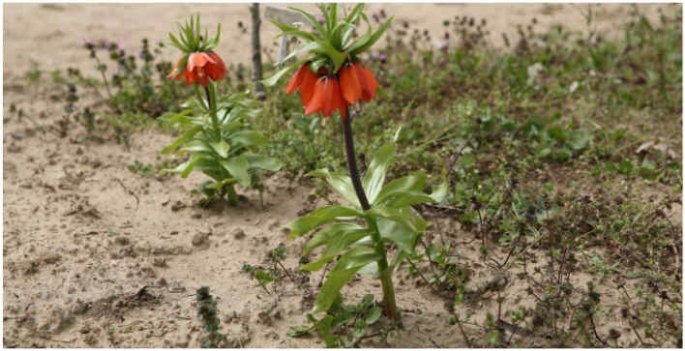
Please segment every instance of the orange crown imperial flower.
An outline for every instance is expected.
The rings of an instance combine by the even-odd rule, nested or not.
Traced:
[[[388,28],[392,17],[373,32],[370,27],[366,34],[355,36],[354,32],[362,20],[371,25],[363,14],[363,4],[356,5],[343,20],[338,21],[338,4],[318,5],[323,14],[323,23],[307,12],[295,7],[289,7],[301,14],[315,31],[305,31],[297,27],[276,21],[273,22],[282,30],[283,34],[297,37],[305,43],[282,60],[284,62],[302,52],[307,56],[302,60],[285,67],[264,82],[268,86],[276,84],[279,79],[295,68],[298,68],[286,86],[286,93],[291,94],[299,89],[306,116],[312,113],[320,112],[326,117],[330,116],[335,110],[339,110],[343,118],[347,118],[347,108],[361,101],[368,102],[375,98],[379,84],[370,69],[358,62],[358,57],[376,43]]]
[[[213,51],[207,52],[196,52],[178,59],[175,64],[172,70],[167,77],[177,80],[183,78],[187,85],[191,85],[196,81],[205,88],[209,79],[216,81],[222,80],[228,71],[222,59]],[[180,63],[187,62],[184,64]]]
[[[308,62],[301,66],[291,78],[286,87],[286,94],[292,94],[299,88],[302,102],[305,109],[305,115],[320,112],[328,118],[336,109],[340,111],[341,117],[346,118],[347,106],[353,105],[360,99],[367,103],[376,96],[376,89],[379,84],[369,69],[358,63],[345,63],[338,74],[327,74],[317,75],[310,71],[310,63]],[[319,73],[325,73],[324,69],[320,69]]]
[[[174,66],[167,77],[174,79],[183,79],[189,85],[197,82],[204,87],[208,85],[208,80],[218,81],[224,78],[227,72],[226,66],[220,56],[212,50],[218,45],[220,34],[220,24],[218,27],[216,36],[212,40],[207,40],[208,36],[207,31],[201,36],[200,21],[199,16],[191,18],[184,26],[179,25],[179,36],[177,37],[170,33],[169,36],[172,44],[185,54],[176,61]]]

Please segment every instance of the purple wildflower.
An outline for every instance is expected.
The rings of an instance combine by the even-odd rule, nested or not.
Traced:
[[[82,39],[84,47],[91,49],[94,45],[93,40],[85,39],[86,38]]]

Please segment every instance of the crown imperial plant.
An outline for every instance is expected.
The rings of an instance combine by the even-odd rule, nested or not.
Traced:
[[[274,85],[289,72],[295,71],[286,86],[286,93],[291,94],[298,90],[306,114],[321,113],[327,118],[338,111],[341,117],[347,160],[348,174],[331,172],[326,169],[311,172],[310,176],[322,178],[349,202],[351,206],[331,205],[322,207],[288,224],[291,238],[307,234],[318,229],[305,247],[304,256],[320,247],[325,247],[318,258],[302,267],[303,270],[317,271],[339,256],[316,298],[313,312],[327,312],[337,299],[343,286],[359,271],[375,274],[382,283],[384,314],[395,321],[399,318],[391,275],[393,268],[414,252],[417,241],[427,227],[427,223],[412,209],[412,205],[441,201],[446,192],[446,183],[442,184],[435,193],[424,194],[426,174],[422,171],[385,183],[385,177],[396,156],[394,143],[379,148],[362,179],[357,168],[351,122],[361,114],[350,115],[348,107],[368,102],[377,97],[378,82],[369,68],[363,65],[361,55],[378,41],[391,22],[391,17],[374,32],[363,10],[364,4],[356,5],[345,18],[338,20],[338,4],[319,5],[323,21],[296,7],[290,7],[304,16],[314,31],[309,32],[287,24],[274,22],[282,31],[282,35],[295,36],[303,41],[302,45],[285,58],[284,62],[299,55],[300,59],[285,67],[264,82],[268,85]],[[353,33],[363,19],[370,29],[355,39]],[[398,248],[390,260],[386,245],[392,243]]]
[[[246,128],[247,120],[256,117],[262,112],[256,108],[256,102],[248,98],[246,94],[232,94],[218,97],[216,84],[224,78],[227,72],[224,62],[214,50],[219,42],[219,26],[216,36],[210,40],[207,32],[201,36],[200,19],[198,15],[179,28],[179,35],[168,34],[172,43],[182,54],[167,77],[173,79],[181,79],[195,88],[195,97],[186,104],[186,109],[178,113],[168,113],[161,118],[168,124],[181,130],[182,134],[176,141],[161,151],[166,154],[178,149],[177,155],[191,153],[190,159],[169,171],[179,173],[185,178],[194,170],[199,170],[213,179],[203,182],[197,189],[207,197],[206,203],[214,197],[223,198],[227,196],[230,204],[237,205],[238,198],[234,187],[236,183],[244,187],[262,189],[259,176],[259,170],[274,171],[280,170],[280,161],[257,154],[255,150],[268,144],[267,139],[257,132]],[[204,97],[198,86],[204,90]]]

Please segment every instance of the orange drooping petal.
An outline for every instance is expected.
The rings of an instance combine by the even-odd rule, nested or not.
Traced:
[[[346,105],[343,97],[338,79],[334,78],[329,79],[330,91],[330,107],[329,114],[324,114],[327,118],[330,114],[334,113],[336,109],[340,111],[341,116],[346,117]]]
[[[340,78],[340,87],[344,100],[350,105],[354,104],[361,98],[362,94],[362,87],[359,79],[357,75],[357,71],[352,64],[345,64],[340,70],[339,76]]]
[[[340,92],[339,85],[337,80],[333,78],[328,78],[324,87],[324,93],[325,99],[324,103],[323,112],[324,117],[328,117],[335,111],[338,102],[341,97]]]
[[[325,86],[328,79],[327,77],[322,77],[317,80],[313,89],[314,90],[310,101],[306,105],[305,111],[305,115],[307,115],[321,111],[324,107],[325,99]]]
[[[195,81],[196,81],[205,88],[208,82],[208,74],[206,70],[206,66],[217,64],[207,53],[203,52],[198,52],[190,54],[187,65],[186,76],[186,83],[190,85]]]
[[[363,67],[364,70],[366,75],[366,79],[367,83],[369,86],[370,91],[369,91],[371,98],[375,98],[376,96],[376,92],[377,88],[379,85],[378,81],[376,80],[373,74],[368,67]]]
[[[309,71],[308,64],[305,64],[301,66],[291,78],[286,86],[286,92],[287,94],[291,94],[295,92],[301,85],[305,76],[305,70]]]
[[[208,55],[215,63],[210,63],[206,65],[206,72],[212,80],[217,81],[221,80],[224,78],[228,71],[223,61],[218,54],[213,51],[209,51]]]
[[[208,76],[204,68],[200,67],[195,69],[195,78],[200,85],[204,87],[206,87],[208,82]]]
[[[202,52],[191,53],[188,59],[187,66],[187,71],[191,72],[195,70],[195,69],[199,67],[203,67],[209,62],[215,63],[206,53]]]
[[[206,77],[214,81],[216,81],[222,79],[223,77],[221,74],[221,69],[215,64],[207,64],[203,69],[204,72]]]
[[[195,81],[195,74],[191,71],[186,70],[183,74],[183,77],[187,85],[192,85]]]
[[[304,73],[303,79],[299,88],[302,104],[306,107],[312,98],[318,78],[311,70],[307,69]]]
[[[371,92],[370,83],[368,82],[366,74],[363,67],[358,63],[354,63],[353,66],[355,70],[361,86],[361,97],[364,102],[369,102],[372,97],[370,93]]]
[[[344,120],[347,116],[347,105],[343,96],[342,91],[342,86],[338,84],[337,80],[335,86],[336,93],[335,91],[335,98],[334,102],[335,108],[339,110],[342,117]]]

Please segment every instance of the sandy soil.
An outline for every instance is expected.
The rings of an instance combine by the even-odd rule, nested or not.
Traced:
[[[206,25],[224,24],[223,42],[218,51],[229,61],[247,61],[248,36],[235,30],[238,20],[249,18],[246,5],[175,5],[7,4],[5,10],[3,157],[4,346],[21,347],[199,347],[203,332],[196,316],[195,289],[208,284],[217,298],[223,330],[231,347],[318,347],[321,341],[315,338],[291,339],[285,336],[288,327],[303,324],[320,276],[313,274],[308,292],[284,280],[278,297],[267,295],[240,271],[242,263],[258,264],[266,259],[267,252],[282,243],[287,243],[287,267],[295,270],[304,240],[287,241],[282,226],[296,217],[300,211],[315,206],[306,200],[311,190],[278,175],[268,179],[264,210],[256,193],[246,193],[248,200],[236,208],[218,207],[203,210],[195,205],[199,197],[189,192],[203,177],[195,174],[185,180],[178,177],[146,177],[129,171],[126,166],[135,160],[155,164],[158,151],[171,141],[171,137],[152,130],[133,135],[129,149],[109,139],[101,142],[87,140],[81,125],[68,125],[66,138],[41,132],[37,125],[57,126],[61,118],[63,102],[53,100],[54,90],[49,85],[27,86],[22,78],[32,58],[45,70],[92,65],[81,46],[81,39],[119,39],[123,45],[136,46],[141,38],[163,39],[173,23],[198,10]],[[583,28],[584,21],[578,9],[565,5],[372,5],[371,12],[384,7],[388,13],[437,31],[443,18],[467,14],[487,19],[492,32],[511,31],[517,23],[528,23],[534,15],[543,26],[562,21],[571,27]],[[415,279],[406,279],[399,271],[396,275],[398,303],[403,311],[405,331],[390,339],[391,347],[466,347],[460,333],[448,323],[443,301]],[[476,257],[478,244],[454,222],[436,217],[429,236],[437,240],[438,233],[455,237],[465,259]],[[626,6],[606,5],[600,10],[601,30],[615,33]],[[489,292],[485,298],[463,306],[460,314],[472,313],[480,321],[485,311],[496,309],[496,293]],[[363,277],[344,290],[352,302],[369,290],[380,296],[380,288],[371,278]],[[473,286],[492,280],[499,273],[474,262]],[[533,304],[523,284],[513,283],[507,299]],[[24,110],[25,118],[8,112],[11,103]],[[264,38],[274,37],[274,27],[265,23]],[[610,302],[616,290],[606,287],[604,297]],[[648,13],[656,14],[656,6],[643,6]],[[609,324],[599,327],[600,332],[608,333]]]
[[[218,22],[222,24],[222,43],[216,50],[227,62],[249,62],[249,35],[237,29],[239,20],[249,27],[249,7],[244,4],[150,4],[146,5],[128,4],[4,4],[5,78],[9,74],[23,74],[30,66],[30,60],[34,60],[47,70],[72,66],[92,66],[82,48],[82,39],[97,39],[118,40],[127,48],[139,48],[141,39],[147,37],[154,41],[166,40],[168,32],[175,28],[174,23],[185,21],[190,14],[200,13],[205,26],[213,30]],[[368,15],[383,9],[399,21],[406,19],[414,26],[427,29],[432,33],[441,34],[444,30],[441,21],[451,19],[455,16],[471,16],[477,19],[486,19],[493,45],[503,46],[502,33],[507,33],[514,39],[516,26],[529,24],[532,18],[537,18],[540,29],[561,23],[570,28],[581,30],[588,29],[582,12],[587,10],[587,5],[503,4],[425,4],[368,4],[367,10]],[[621,35],[620,25],[625,22],[628,5],[604,4],[593,7],[595,21],[591,28],[604,35]],[[277,27],[264,21],[261,33],[265,47],[278,34]],[[651,18],[657,18],[657,5],[640,4],[641,11]],[[167,59],[171,60],[176,54],[167,49]],[[302,8],[313,9],[313,4],[303,4]]]

